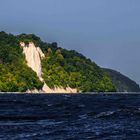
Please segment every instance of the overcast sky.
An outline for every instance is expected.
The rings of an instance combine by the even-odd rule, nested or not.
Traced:
[[[34,33],[39,36],[45,41],[50,42],[56,41],[61,47],[69,49],[74,49],[82,53],[89,58],[96,62],[99,66],[106,67],[116,69],[125,74],[136,81],[140,84],[140,19],[140,0],[0,0],[0,30],[16,34],[23,33]]]

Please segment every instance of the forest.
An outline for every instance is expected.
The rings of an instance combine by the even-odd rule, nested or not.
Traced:
[[[36,89],[41,89],[43,85],[43,82],[39,80],[35,72],[30,68],[27,65],[23,51],[19,44],[20,42],[24,42],[27,44],[33,41],[36,46],[41,48],[45,56],[42,60],[42,76],[46,84],[51,88],[58,87],[62,87],[66,88],[67,87],[76,88],[80,92],[106,92],[117,91],[111,80],[108,74],[102,69],[94,62],[74,50],[67,50],[62,48],[58,46],[56,42],[50,43],[43,42],[40,38],[33,34],[28,34],[14,35],[3,32],[0,32],[0,91],[5,92],[24,92],[29,89],[31,90]]]

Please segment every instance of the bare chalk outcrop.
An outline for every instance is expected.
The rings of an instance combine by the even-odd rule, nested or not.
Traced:
[[[44,85],[41,91],[37,91],[37,90],[32,91],[28,90],[27,92],[31,91],[30,92],[32,93],[33,92],[39,93],[37,92],[52,93],[76,93],[77,91],[77,89],[73,89],[69,87],[65,88],[61,87],[54,87],[53,89],[49,88],[47,84],[44,81],[42,77],[42,73],[41,58],[42,60],[45,56],[41,49],[38,46],[37,48],[33,42],[29,42],[29,44],[27,45],[23,42],[21,42],[20,45],[23,49],[23,53],[25,56],[27,63],[28,66],[34,71],[35,71],[40,80],[44,82]]]
[[[41,62],[41,58],[43,58],[45,56],[39,47],[35,47],[34,43],[30,42],[28,46],[24,45],[26,44],[22,42],[20,44],[23,48],[23,53],[25,54],[26,62],[27,60],[27,64],[31,69],[32,67],[32,70],[36,72],[38,77],[41,78],[42,72]]]
[[[47,86],[47,84],[44,84],[43,88],[41,89],[44,91],[46,91],[46,93],[77,93],[77,89],[73,89],[69,87],[65,88],[61,87],[55,87],[52,89]]]

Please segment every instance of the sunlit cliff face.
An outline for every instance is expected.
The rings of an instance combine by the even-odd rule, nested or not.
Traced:
[[[45,56],[42,51],[39,47],[35,47],[34,43],[31,42],[27,45],[26,46],[24,42],[21,42],[20,44],[22,48],[23,46],[23,53],[25,54],[26,62],[27,60],[27,64],[31,69],[32,67],[32,70],[36,72],[38,77],[41,78],[42,71],[41,64],[41,58],[43,58]]]
[[[45,57],[44,53],[42,51],[38,46],[37,48],[33,42],[29,42],[29,44],[27,45],[23,42],[21,42],[20,45],[23,49],[23,53],[25,56],[27,63],[27,64],[31,69],[37,73],[37,75],[41,81],[44,81],[43,78],[41,77],[42,73],[41,59]],[[77,91],[77,89],[73,89],[69,87],[65,88],[65,89],[62,87],[56,87],[52,89],[48,87],[48,85],[44,82],[44,87],[43,85],[42,91],[46,93],[76,93]]]

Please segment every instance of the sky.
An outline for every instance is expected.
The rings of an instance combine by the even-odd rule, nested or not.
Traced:
[[[5,31],[9,33],[17,34],[24,33],[33,33],[39,36],[43,41],[50,42],[58,42],[58,45],[64,48],[69,49],[73,49],[83,54],[102,67],[111,68],[119,71],[124,74],[128,76],[140,84],[140,19],[140,0],[0,0],[0,31]]]

